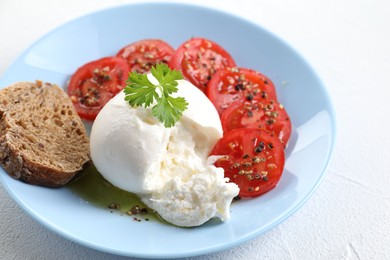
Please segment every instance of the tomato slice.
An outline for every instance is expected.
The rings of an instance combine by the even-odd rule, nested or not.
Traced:
[[[128,75],[129,68],[126,61],[120,58],[114,57],[106,57],[88,63],[79,68],[71,77],[67,91],[78,114],[83,118],[89,120],[94,120],[103,106],[125,86]]]
[[[283,105],[276,101],[267,99],[254,99],[249,101],[244,98],[242,98],[235,101],[222,113],[221,118],[222,126],[225,133],[238,128],[255,128],[264,129],[273,135],[277,136],[284,145],[286,145],[291,135],[291,121]]]
[[[180,45],[171,59],[167,64],[173,69],[181,70],[184,77],[196,86],[204,92],[211,77],[218,69],[235,66],[235,62],[228,52],[216,43],[204,38],[193,38]]]
[[[216,72],[213,76],[208,84],[208,86],[206,94],[215,106],[220,115],[230,104],[241,97],[244,97],[248,100],[261,98],[262,99],[277,100],[277,97],[275,87],[272,81],[264,75],[254,70],[243,68],[234,67],[230,68],[225,68]]]
[[[220,139],[214,147],[210,155],[222,155],[222,157],[215,162],[215,167],[222,167],[225,172],[225,176],[238,185],[240,189],[239,196],[244,197],[254,197],[265,193],[272,189],[278,184],[282,174],[285,160],[284,149],[276,136],[273,136],[263,130],[248,128],[241,128],[230,131]]]
[[[127,60],[129,67],[130,71],[135,71],[139,73],[145,73],[149,72],[152,67],[159,63],[168,63],[174,53],[174,49],[167,43],[161,40],[157,39],[145,39],[133,43],[122,48],[116,55],[116,56]]]

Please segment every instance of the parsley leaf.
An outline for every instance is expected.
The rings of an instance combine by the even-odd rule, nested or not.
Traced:
[[[177,86],[178,84],[177,80],[184,78],[181,72],[176,70],[171,70],[165,63],[160,63],[151,69],[152,75],[157,79],[158,83],[157,85],[150,82],[146,74],[142,74],[135,72],[130,73],[124,90],[125,94],[125,99],[131,106],[135,107],[142,106],[146,108],[155,103],[155,104],[152,108],[152,114],[168,128],[173,126],[181,117],[183,113],[189,105],[183,97],[172,97],[171,94],[177,92],[178,90]]]

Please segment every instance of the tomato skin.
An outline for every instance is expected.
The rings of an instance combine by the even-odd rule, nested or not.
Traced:
[[[291,134],[291,121],[285,109],[279,102],[266,99],[254,99],[249,101],[244,98],[240,98],[232,103],[221,115],[221,120],[224,133],[226,133],[234,129],[241,128],[257,128],[266,130],[271,134],[277,136],[284,145],[287,144]]]
[[[151,67],[159,63],[168,63],[175,51],[168,43],[159,39],[145,39],[130,44],[122,48],[115,56],[125,59],[128,63],[129,67],[129,71],[135,71],[139,73],[146,73],[150,71]]]
[[[208,86],[206,94],[215,106],[220,116],[227,107],[236,100],[240,98],[247,98],[248,100],[257,99],[262,99],[277,100],[276,90],[274,84],[269,78],[257,71],[245,68],[231,67],[219,70],[215,73],[208,84]]]
[[[214,163],[216,167],[222,167],[225,173],[225,177],[229,177],[230,181],[236,183],[240,189],[239,196],[244,197],[255,197],[263,194],[274,188],[279,182],[284,168],[285,158],[283,145],[279,141],[277,137],[270,135],[267,131],[251,128],[239,128],[229,132],[220,139],[211,151],[210,155],[224,155]]]
[[[203,38],[193,38],[180,45],[171,59],[168,64],[172,69],[181,70],[185,79],[189,81],[200,89],[205,92],[208,83],[211,77],[218,69],[236,66],[235,62],[231,56],[226,50],[216,43],[210,40]]]
[[[126,82],[128,75],[129,68],[126,61],[120,58],[114,57],[105,57],[85,64],[78,69],[71,77],[68,85],[67,92],[71,99],[76,110],[80,117],[89,120],[94,120],[101,109],[109,100],[125,87]]]

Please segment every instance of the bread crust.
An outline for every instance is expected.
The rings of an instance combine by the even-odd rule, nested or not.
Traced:
[[[74,178],[90,161],[89,139],[83,124],[66,93],[58,86],[38,81],[36,83],[26,82],[19,82],[0,91],[0,163],[6,172],[13,178],[30,184],[51,187],[59,187],[64,185]],[[48,140],[42,141],[38,138],[43,136]],[[70,154],[61,154],[62,150]],[[63,111],[58,111],[59,107]]]

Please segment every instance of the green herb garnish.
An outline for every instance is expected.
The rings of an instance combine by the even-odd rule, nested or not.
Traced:
[[[176,70],[171,70],[165,63],[161,63],[151,68],[151,73],[159,82],[157,86],[150,82],[146,74],[142,74],[135,72],[130,73],[124,90],[125,94],[125,100],[133,107],[143,106],[144,108],[148,107],[156,101],[155,105],[152,108],[152,113],[160,122],[164,123],[165,128],[171,127],[181,118],[182,114],[187,108],[188,104],[183,97],[172,97],[171,94],[177,92],[178,90],[177,86],[178,84],[177,80],[183,79],[183,76],[181,72]]]

